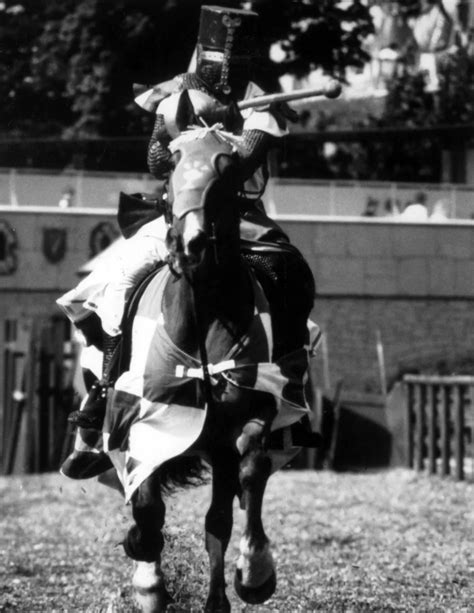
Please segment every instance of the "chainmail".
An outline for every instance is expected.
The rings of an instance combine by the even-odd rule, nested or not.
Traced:
[[[199,90],[212,96],[216,96],[212,89],[212,85],[208,85],[208,83],[212,83],[212,80],[208,81],[203,80],[198,74],[194,73],[181,73],[177,78],[180,83],[180,91],[191,89]]]
[[[151,174],[158,179],[165,179],[172,169],[171,156],[168,146],[171,141],[166,129],[163,115],[157,113],[153,131],[149,142],[147,160],[148,167]]]
[[[273,145],[277,138],[269,134],[260,130],[244,130],[242,136],[246,151],[238,153],[241,160],[242,170],[241,170],[243,179],[245,180],[251,177],[260,166],[266,163],[267,155],[269,150]]]
[[[276,139],[269,134],[259,130],[243,130],[242,135],[245,149],[239,153],[242,164],[242,180],[244,181],[251,177],[260,166],[265,163],[267,154]],[[150,173],[157,178],[162,179],[166,178],[172,168],[171,155],[168,149],[170,138],[166,130],[163,115],[157,114],[154,127],[149,143],[147,160]],[[179,90],[196,89],[212,96],[217,97],[202,79],[194,73],[184,73],[176,76],[179,86]]]

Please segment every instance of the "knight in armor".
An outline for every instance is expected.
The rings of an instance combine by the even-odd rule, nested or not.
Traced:
[[[241,237],[246,240],[289,244],[288,237],[265,212],[261,199],[268,177],[266,164],[268,152],[280,138],[287,134],[286,120],[293,113],[287,106],[252,108],[239,112],[236,101],[262,95],[263,91],[253,81],[258,16],[255,12],[212,6],[202,6],[194,70],[177,76],[171,80],[156,86],[137,97],[136,102],[147,110],[157,114],[148,149],[148,167],[153,176],[160,181],[166,181],[173,170],[172,157],[167,145],[180,133],[177,128],[180,94],[185,91],[203,125],[223,124],[225,130],[241,136],[244,147],[239,151],[241,170],[239,199],[241,211]],[[72,414],[70,420],[79,427],[101,429],[105,413],[108,391],[114,383],[112,363],[121,339],[121,322],[127,300],[138,282],[167,255],[165,240],[167,228],[163,216],[147,222],[132,236],[126,240],[113,275],[106,286],[81,303],[81,312],[74,311],[72,305],[78,303],[80,285],[58,301],[71,319],[82,329],[87,329],[88,314],[95,311],[102,321],[104,359],[102,379],[95,382],[82,409]],[[305,344],[304,332],[314,293],[311,274],[301,256],[289,259],[282,257],[271,260],[262,256],[248,256],[249,262],[263,285],[270,303],[274,327],[281,335],[275,339],[274,359]],[[300,314],[298,332],[291,322],[297,310]],[[282,269],[290,286],[282,289],[280,276]]]

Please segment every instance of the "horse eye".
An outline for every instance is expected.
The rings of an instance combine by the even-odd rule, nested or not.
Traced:
[[[221,176],[225,173],[227,169],[231,166],[233,161],[230,155],[222,154],[216,157],[215,162],[215,166],[217,173]]]

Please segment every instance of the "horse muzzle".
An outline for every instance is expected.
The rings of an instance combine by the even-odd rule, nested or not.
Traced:
[[[186,265],[191,267],[199,265],[201,263],[208,240],[203,228],[204,218],[202,209],[197,209],[189,212],[184,219],[184,225],[182,235],[182,239],[183,253]]]

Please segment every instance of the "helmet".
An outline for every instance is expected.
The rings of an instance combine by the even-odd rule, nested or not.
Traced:
[[[201,7],[201,13],[197,47],[197,54],[196,73],[218,94],[229,95],[237,83],[250,80],[250,73],[256,47],[258,14],[252,11],[205,5]]]

